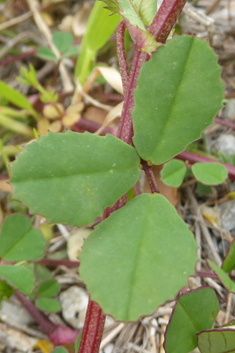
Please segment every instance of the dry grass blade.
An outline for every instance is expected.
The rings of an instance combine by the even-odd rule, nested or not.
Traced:
[[[62,58],[61,57],[60,53],[56,47],[55,46],[52,40],[52,36],[51,32],[43,18],[39,10],[40,6],[38,1],[36,0],[27,0],[29,6],[33,14],[34,19],[36,24],[37,24],[39,30],[42,32],[46,39],[50,47],[58,59]],[[71,81],[67,70],[63,62],[61,62],[59,68],[60,73],[64,88],[65,92],[73,91],[73,86]]]

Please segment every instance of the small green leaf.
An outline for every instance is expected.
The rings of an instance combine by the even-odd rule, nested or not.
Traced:
[[[75,353],[78,353],[81,341],[83,331],[82,330],[78,337],[75,344]]]
[[[207,185],[215,185],[223,183],[226,179],[228,175],[228,174],[227,170],[225,166],[219,163],[195,163],[192,167],[192,171],[198,181]]]
[[[222,106],[221,102],[223,98],[224,86],[221,81],[220,77],[221,69],[217,63],[217,57],[206,41],[185,35],[183,36],[176,36],[165,45],[159,48],[157,52],[152,54],[152,59],[143,64],[137,83],[137,88],[134,93],[135,108],[132,113],[133,118],[134,134],[133,140],[139,154],[144,160],[150,160],[154,164],[162,164],[169,160],[179,153],[183,151],[187,145],[200,137],[202,131],[211,124],[215,115]]]
[[[53,297],[57,295],[58,294],[60,290],[60,286],[59,284],[56,280],[52,279],[50,280],[48,280],[40,284],[37,291],[37,295],[41,297]]]
[[[61,32],[57,31],[53,33],[53,42],[59,51],[62,53],[68,49],[72,45],[73,41],[73,37],[71,33],[67,32]]]
[[[41,47],[38,51],[37,54],[44,59],[53,61],[57,62],[58,60],[58,59],[54,53],[50,48],[45,47]]]
[[[204,287],[188,292],[180,297],[177,301],[169,321],[165,335],[164,348],[167,353],[187,353],[197,347],[197,333],[200,331],[212,328],[214,322],[220,308],[219,303],[214,290],[208,287]]]
[[[31,293],[34,288],[34,284],[35,280],[34,277],[33,272],[28,269],[27,268],[15,265],[1,265],[0,268],[0,277],[7,281],[7,282],[15,288],[19,289],[23,294],[27,295]]]
[[[212,269],[217,275],[221,281],[228,290],[229,291],[235,293],[235,284],[225,272],[219,267],[210,260],[207,260],[209,264]]]
[[[203,184],[199,182],[197,182],[197,192],[199,196],[201,196],[209,194],[213,193],[212,192],[212,188],[208,185]]]
[[[2,81],[0,79],[0,95],[1,95],[16,106],[22,109],[24,109],[30,112],[34,111],[34,109],[28,99],[23,95]]]
[[[58,347],[54,349],[51,353],[68,353],[67,349],[65,349],[65,348],[61,346],[62,347]]]
[[[233,329],[219,328],[221,329],[216,329],[208,331],[200,332],[198,334],[198,346],[201,353],[235,353],[235,330]]]
[[[107,4],[107,8],[114,14],[119,13],[129,21],[132,26],[141,28],[145,31],[145,26],[150,26],[151,23],[156,14],[157,10],[157,0],[150,0],[146,1],[138,0],[102,0]]]
[[[175,187],[179,187],[182,183],[185,176],[186,170],[187,169],[185,165],[182,161],[174,159],[164,165],[163,169],[161,171],[161,177],[164,183],[171,186]]]
[[[47,298],[39,297],[35,302],[36,307],[37,307],[41,310],[49,312],[56,312],[60,310],[61,308],[61,303],[57,300],[53,298]]]
[[[105,208],[112,205],[136,183],[140,175],[139,165],[140,160],[134,148],[128,145],[112,135],[102,137],[87,133],[77,133],[69,131],[65,133],[50,133],[45,136],[41,136],[40,140],[26,146],[11,167],[12,177],[11,181],[13,188],[14,197],[30,207],[31,213],[41,214],[48,218],[49,223],[66,223],[72,226],[81,226],[92,224],[95,218],[102,215]]]
[[[42,255],[44,250],[45,242],[42,234],[40,231],[33,228],[29,219],[21,214],[14,214],[8,216],[3,223],[1,232],[0,241],[0,256],[6,261],[25,261],[32,260]]]
[[[230,272],[235,269],[235,238],[232,243],[231,243],[228,251],[226,255],[226,256],[223,261],[222,268],[225,272]]]
[[[0,281],[0,305],[2,300],[8,300],[14,293],[14,289],[5,282],[1,280]]]
[[[116,320],[129,321],[136,321],[140,315],[149,315],[161,304],[168,299],[173,298],[182,286],[186,285],[188,276],[194,272],[194,267],[197,260],[196,251],[197,246],[192,234],[175,209],[165,197],[159,194],[143,194],[136,197],[123,207],[112,213],[110,217],[98,225],[93,233],[86,239],[80,259],[81,263],[79,270],[82,280],[86,283],[92,299],[100,304],[105,313],[111,314]]]
[[[63,53],[62,58],[68,58],[73,56],[77,56],[79,54],[80,48],[77,46],[73,46],[71,47]]]

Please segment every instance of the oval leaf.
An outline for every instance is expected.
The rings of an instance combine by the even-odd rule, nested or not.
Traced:
[[[38,142],[27,145],[12,166],[12,182],[14,197],[30,207],[31,213],[41,214],[49,219],[49,223],[66,223],[72,226],[81,226],[92,224],[95,218],[102,215],[105,208],[112,205],[136,183],[140,174],[139,166],[140,160],[134,148],[126,144],[119,139],[111,135],[103,137],[93,135],[89,133],[82,134],[69,131],[65,133],[50,133],[46,136],[42,136]]]
[[[188,292],[180,297],[177,301],[169,321],[165,335],[164,346],[166,353],[187,353],[197,347],[197,333],[200,331],[212,328],[214,322],[220,308],[219,303],[214,290],[208,287],[204,287]]]
[[[61,32],[57,31],[53,33],[53,42],[54,44],[61,53],[65,51],[72,45],[73,41],[73,37],[71,33],[67,32]]]
[[[228,174],[227,170],[225,166],[219,163],[195,163],[192,167],[192,171],[195,176],[197,180],[204,184],[211,185],[215,185],[223,183],[226,179],[228,175]]]
[[[47,281],[46,281],[40,284],[37,291],[37,295],[41,297],[51,297],[55,296],[59,293],[60,289],[60,285],[59,284],[56,280],[52,279]]]
[[[27,295],[31,293],[34,288],[34,284],[35,280],[34,277],[33,272],[26,268],[20,266],[14,265],[16,266],[10,265],[1,265],[0,268],[0,277],[7,281],[7,282],[15,288],[19,289],[23,294]]]
[[[235,238],[230,245],[230,246],[226,255],[226,256],[223,261],[222,268],[225,272],[230,272],[235,269]]]
[[[194,272],[194,266],[197,259],[196,252],[197,245],[188,227],[179,216],[175,209],[165,197],[159,194],[142,194],[131,201],[125,206],[111,214],[111,216],[100,224],[84,243],[81,259],[80,272],[81,277],[86,283],[92,299],[100,304],[105,313],[111,314],[116,320],[129,321],[136,321],[140,315],[149,315],[161,304],[166,300],[175,296],[178,290],[187,283],[187,277]]]
[[[54,53],[50,48],[44,47],[42,47],[38,50],[37,54],[41,57],[46,60],[49,60],[57,62],[58,60],[57,56]]]
[[[208,45],[206,41],[199,40],[195,37],[186,36],[178,37],[176,36],[164,46],[159,48],[157,53],[153,53],[152,59],[143,64],[137,84],[137,88],[134,93],[135,107],[132,113],[133,117],[134,131],[134,143],[140,156],[145,160],[150,160],[154,164],[162,164],[184,150],[187,145],[199,138],[201,133],[207,126],[211,124],[214,117],[220,108],[222,108],[221,102],[223,98],[224,87],[220,79],[221,70],[217,62],[217,58],[213,51]]]
[[[187,169],[185,165],[182,161],[174,159],[175,160],[169,161],[171,162],[166,163],[161,171],[161,177],[164,183],[171,186],[175,187],[179,187],[182,183]]]
[[[198,346],[201,353],[235,353],[235,330],[229,329],[224,329],[219,329],[202,332],[198,333]]]
[[[61,303],[57,300],[53,298],[46,298],[40,297],[35,301],[35,305],[41,310],[49,312],[56,312],[60,310],[61,308]]]
[[[6,261],[25,261],[32,260],[42,255],[44,250],[45,242],[42,234],[40,231],[33,228],[29,219],[21,214],[14,214],[7,217],[3,223],[0,238],[0,256]]]

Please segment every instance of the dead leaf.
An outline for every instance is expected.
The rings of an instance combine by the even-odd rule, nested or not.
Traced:
[[[123,95],[123,89],[121,77],[120,73],[115,69],[111,67],[106,67],[98,66],[93,69],[93,70],[85,84],[83,88],[83,92],[88,92],[90,89],[95,80],[101,75],[105,78],[105,80],[109,83],[111,87],[121,94]]]

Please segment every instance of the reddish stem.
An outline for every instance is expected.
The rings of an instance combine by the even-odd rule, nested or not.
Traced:
[[[65,259],[63,260],[62,258],[61,260],[57,259],[49,259],[45,258],[34,262],[36,264],[40,264],[50,266],[54,266],[56,267],[62,265],[62,266],[71,267],[79,267],[80,263],[81,262],[76,261],[72,261]]]
[[[165,43],[171,31],[182,11],[184,6],[187,1],[188,0],[164,0],[157,13],[149,28],[149,32],[155,37],[157,42],[161,43]]]
[[[197,162],[203,163],[207,162],[208,163],[217,162],[225,166],[228,172],[229,177],[231,180],[235,180],[235,167],[231,165],[218,161],[215,159],[209,158],[202,156],[186,151],[184,151],[176,156],[175,158],[185,161],[187,161],[191,164],[193,164]]]
[[[129,79],[129,75],[126,58],[125,52],[125,48],[124,39],[126,27],[123,21],[119,24],[119,25],[117,29],[117,45],[118,59],[120,70],[123,86],[124,94],[126,93],[128,86]]]
[[[45,332],[48,336],[52,331],[56,330],[57,326],[48,319],[39,309],[35,307],[34,303],[28,300],[22,293],[17,290],[15,293],[17,297],[22,304],[27,310],[35,320],[40,326],[44,333]]]
[[[214,120],[214,122],[215,122],[228,127],[234,130],[235,130],[235,124],[234,122],[222,119],[216,117]]]
[[[148,163],[146,161],[142,160],[141,162],[147,178],[150,188],[152,193],[160,193],[160,192],[157,186],[153,172],[152,167],[148,165]]]
[[[103,330],[105,321],[105,315],[103,314],[101,309],[97,303],[91,300],[89,300],[83,332],[79,349],[79,352],[86,353],[99,353],[99,349],[102,337]]]
[[[35,320],[41,328],[48,336],[55,346],[66,344],[75,344],[77,338],[81,330],[74,330],[67,326],[63,327],[58,325],[56,325],[47,318],[34,304],[34,303],[27,299],[22,293],[17,290],[15,293],[17,297],[22,304],[27,310]]]

